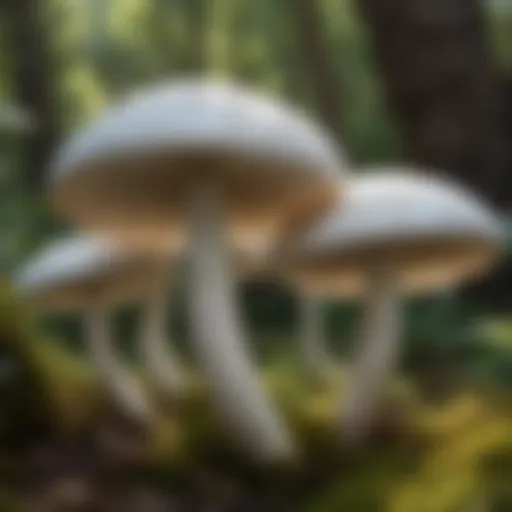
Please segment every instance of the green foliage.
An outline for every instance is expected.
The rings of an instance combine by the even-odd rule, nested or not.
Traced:
[[[493,0],[488,2],[489,33],[498,62],[504,70],[509,69],[512,63],[512,11],[508,2],[501,0]]]
[[[2,388],[5,395],[2,401],[8,424],[14,436],[17,429],[35,428],[43,435],[50,435],[56,431],[71,432],[81,428],[93,419],[97,411],[99,391],[88,367],[82,360],[76,358],[53,341],[43,339],[37,332],[35,325],[28,312],[24,310],[5,284],[0,289],[0,345]]]
[[[330,44],[329,50],[342,87],[340,92],[342,112],[339,113],[344,121],[348,148],[355,159],[363,164],[396,159],[401,151],[397,128],[385,104],[380,81],[372,59],[367,32],[356,11],[356,2],[348,1],[322,0],[326,31]]]
[[[487,501],[484,488],[485,479],[487,474],[482,465],[489,455],[497,452],[504,453],[510,449],[512,438],[510,434],[511,420],[510,411],[489,405],[485,396],[465,394],[457,396],[452,402],[423,416],[423,424],[434,442],[417,473],[397,487],[393,495],[390,509],[397,512],[409,510],[420,502],[425,512],[448,512],[472,503]]]
[[[494,318],[486,320],[481,320],[473,329],[479,333],[479,340],[480,356],[475,362],[472,375],[473,380],[479,380],[487,385],[491,388],[497,391],[501,390],[510,391],[512,388],[512,324],[509,318]]]
[[[298,34],[290,12],[290,4],[286,0],[253,2],[249,0],[184,1],[180,0],[104,0],[68,2],[61,0],[51,0],[47,21],[51,24],[55,50],[59,56],[61,93],[66,115],[66,126],[70,128],[95,114],[112,98],[140,83],[179,71],[192,70],[233,76],[261,87],[272,89],[312,110],[310,84],[302,57],[296,49]],[[326,1],[322,3],[330,48],[335,56],[334,63],[343,85],[342,112],[346,125],[348,144],[358,158],[369,160],[395,157],[398,150],[396,132],[384,105],[370,55],[366,34],[350,2]]]
[[[487,342],[494,348],[507,351],[512,349],[512,320],[508,318],[495,318],[485,322],[481,322],[480,327],[481,331]]]
[[[505,476],[511,467],[512,439],[512,418],[509,408],[487,394],[471,392],[460,393],[441,406],[423,406],[415,396],[398,386],[385,400],[405,413],[398,435],[383,442],[375,436],[368,451],[360,453],[355,464],[349,464],[348,453],[340,451],[334,426],[345,379],[345,373],[334,372],[323,385],[313,385],[293,363],[284,361],[265,366],[263,373],[265,385],[284,413],[303,452],[297,468],[277,473],[274,477],[303,493],[301,510],[325,512],[343,510],[403,512],[413,510],[429,512],[449,512],[473,502],[504,503],[509,499]],[[39,338],[28,316],[4,286],[1,307],[2,314],[0,344],[4,353],[16,354],[24,370],[18,374],[16,399],[25,413],[30,413],[20,425],[39,425],[54,432],[71,433],[98,421],[107,410],[86,365],[61,347]],[[206,388],[197,376],[191,375],[188,395],[178,410],[164,416],[151,435],[150,465],[164,471],[172,481],[186,479],[206,464],[220,465],[236,482],[251,475],[250,462],[235,449],[215,413]],[[5,379],[7,367],[3,365],[1,373]],[[323,482],[319,487],[312,484],[319,479]]]
[[[441,407],[416,407],[414,415],[414,430],[418,433],[422,432],[423,448],[418,451],[396,447],[380,456],[375,454],[360,472],[356,471],[347,478],[342,478],[322,494],[313,498],[303,510],[324,512],[348,510],[403,512],[411,511],[434,512],[450,512],[481,503],[484,507],[506,498],[504,483],[510,463],[508,456],[512,442],[510,413],[488,405],[485,396],[461,394]]]

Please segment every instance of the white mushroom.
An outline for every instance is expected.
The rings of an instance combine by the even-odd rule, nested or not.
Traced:
[[[171,279],[167,277],[169,272],[163,271],[161,277],[151,288],[144,302],[144,310],[139,343],[141,357],[146,368],[149,372],[149,377],[156,388],[163,396],[175,400],[181,397],[184,391],[184,377],[179,359],[170,341],[169,335],[166,329],[169,302],[168,297],[171,286]]]
[[[190,246],[191,328],[195,350],[221,415],[241,445],[261,460],[290,457],[294,450],[290,435],[272,403],[264,393],[247,352],[236,306],[234,282],[229,248],[251,243],[256,238],[270,242],[286,223],[306,220],[319,214],[333,199],[332,184],[340,168],[339,158],[330,138],[311,122],[289,108],[239,87],[220,82],[181,80],[133,95],[71,141],[59,156],[52,177],[52,196],[57,209],[79,225],[101,232],[109,232],[142,243],[179,240],[187,233]]]
[[[338,207],[312,227],[291,250],[286,260],[288,277],[310,292],[349,298],[365,296],[367,301],[365,317],[358,339],[358,352],[344,402],[342,418],[344,431],[350,442],[362,441],[366,435],[380,395],[396,361],[401,329],[401,296],[408,293],[430,293],[475,277],[488,268],[499,256],[501,249],[501,228],[495,216],[483,202],[458,186],[426,173],[407,173],[407,169],[383,168],[378,172],[353,178],[344,191],[344,196]]]
[[[141,298],[161,276],[162,267],[156,259],[145,254],[128,253],[102,240],[89,237],[72,237],[55,242],[41,252],[25,266],[15,280],[20,291],[42,311],[65,311],[78,312],[83,316],[86,333],[86,343],[91,359],[100,379],[118,405],[136,421],[147,423],[153,421],[154,413],[143,391],[129,370],[122,362],[113,345],[108,327],[108,313],[113,306],[128,301]]]

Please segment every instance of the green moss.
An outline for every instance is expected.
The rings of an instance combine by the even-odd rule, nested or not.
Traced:
[[[401,394],[402,406],[410,410],[406,417],[411,418],[409,437],[399,438],[385,445],[373,445],[370,451],[361,454],[354,465],[346,464],[345,455],[338,450],[333,425],[342,390],[340,381],[323,391],[308,388],[299,384],[288,386],[297,376],[276,375],[271,370],[267,383],[269,389],[277,399],[299,441],[303,454],[302,466],[292,479],[298,487],[303,482],[309,484],[317,476],[324,481],[325,486],[305,496],[303,509],[321,512],[347,510],[403,512],[414,510],[429,512],[452,512],[476,500],[480,501],[490,487],[485,481],[481,463],[490,452],[506,450],[512,442],[512,419],[503,408],[497,407],[484,394],[464,392],[443,406],[429,407],[414,402],[413,397]],[[229,461],[227,445],[221,441],[222,433],[208,407],[208,399],[204,388],[198,386],[194,400],[195,410],[191,417],[183,418],[183,428],[188,432],[193,432],[190,445],[199,461],[217,451],[217,459]]]
[[[508,498],[512,455],[512,413],[500,395],[469,391],[460,393],[441,406],[428,406],[420,403],[407,387],[399,383],[390,390],[387,399],[398,405],[408,426],[401,435],[383,443],[372,442],[368,451],[350,455],[341,451],[335,429],[336,417],[340,409],[346,373],[342,371],[328,375],[324,383],[313,383],[294,365],[281,363],[268,366],[262,371],[264,385],[284,414],[301,450],[301,457],[296,467],[260,471],[232,445],[216,415],[206,386],[197,375],[191,373],[188,394],[182,403],[168,411],[150,434],[150,451],[147,463],[155,477],[167,482],[185,481],[203,467],[215,467],[238,489],[257,475],[266,485],[291,490],[301,496],[301,510],[315,512],[343,511],[434,512],[452,512],[473,503],[505,503]],[[54,341],[41,339],[32,320],[5,287],[0,293],[0,356],[18,361],[20,365],[18,375],[3,402],[3,412],[17,429],[35,426],[63,435],[93,426],[109,411],[105,399],[87,364]],[[2,455],[1,463],[2,475],[15,474],[16,461]],[[18,511],[10,501],[0,493],[0,510]]]
[[[5,366],[7,364],[16,371],[9,375],[4,375],[7,396],[4,402],[9,420],[13,422],[13,427],[19,427],[22,422],[25,426],[38,425],[41,430],[71,432],[82,427],[86,423],[94,418],[99,397],[102,396],[87,365],[53,340],[44,339],[37,331],[34,320],[28,311],[5,285],[0,285],[0,353]]]

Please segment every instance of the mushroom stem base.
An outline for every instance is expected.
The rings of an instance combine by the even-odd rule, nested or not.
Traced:
[[[119,356],[114,349],[108,327],[108,318],[107,311],[101,308],[92,308],[87,312],[85,320],[86,342],[90,358],[99,379],[101,383],[122,412],[126,414],[135,422],[141,424],[150,424],[153,420],[153,412],[143,390],[135,378],[123,364]]]
[[[154,293],[149,299],[145,309],[140,343],[141,357],[157,389],[165,395],[174,399],[179,397],[184,391],[183,377],[179,363],[170,345],[170,341],[165,331],[167,308],[167,291],[170,280],[165,280],[165,286],[158,286]]]
[[[366,440],[388,380],[392,373],[397,357],[399,345],[401,325],[400,318],[400,299],[397,282],[394,272],[388,268],[383,268],[376,271],[371,278],[367,304],[360,332],[356,340],[356,355],[349,379],[343,407],[342,416],[344,440],[353,446],[357,446]]]
[[[190,314],[192,343],[222,422],[243,450],[261,462],[276,462],[288,459],[293,453],[290,436],[275,407],[265,393],[256,373],[244,343],[243,331],[235,295],[235,282],[229,256],[231,252],[229,242],[226,238],[224,213],[221,199],[213,189],[204,188],[192,196],[190,204],[190,230],[191,236],[190,265],[191,307]]]

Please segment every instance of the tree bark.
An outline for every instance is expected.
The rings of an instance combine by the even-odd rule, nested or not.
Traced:
[[[375,60],[381,74],[386,95],[401,128],[404,148],[410,160],[415,164],[439,170],[453,177],[484,197],[499,209],[509,209],[512,203],[512,183],[507,153],[510,159],[510,126],[507,134],[503,111],[506,97],[492,64],[492,57],[486,32],[486,22],[482,0],[358,0],[360,11],[369,27]],[[510,308],[512,296],[504,284],[512,272],[511,264],[507,261],[489,278],[464,291],[467,297],[477,298],[480,304],[495,309]]]
[[[442,170],[484,195],[498,207],[509,206],[512,195],[505,185],[505,141],[499,127],[499,93],[487,39],[483,6],[481,0],[358,0],[360,10],[370,29],[374,55],[382,75],[386,93],[393,111],[400,122],[406,152],[414,163]]]
[[[512,294],[508,285],[512,280],[512,262],[509,257],[503,264],[499,266],[489,279],[487,279],[470,289],[470,294],[475,297],[481,297],[485,298],[489,308],[497,312],[504,314],[509,314],[512,308]],[[506,199],[505,206],[507,210],[511,207],[509,201],[512,194],[512,76],[504,77],[500,78],[500,98],[499,103],[500,107],[499,122],[499,128],[504,136],[505,143],[504,160],[504,165],[505,173],[499,187],[502,191]],[[508,218],[510,222],[510,211],[508,211]]]
[[[57,141],[59,132],[58,110],[56,105],[55,90],[52,82],[51,59],[43,19],[44,2],[37,0],[5,0],[2,11],[9,22],[9,36],[14,65],[14,86],[17,96],[17,101],[34,117],[35,127],[27,139],[27,147],[24,158],[26,183],[33,189],[38,190],[44,181],[44,170]]]

